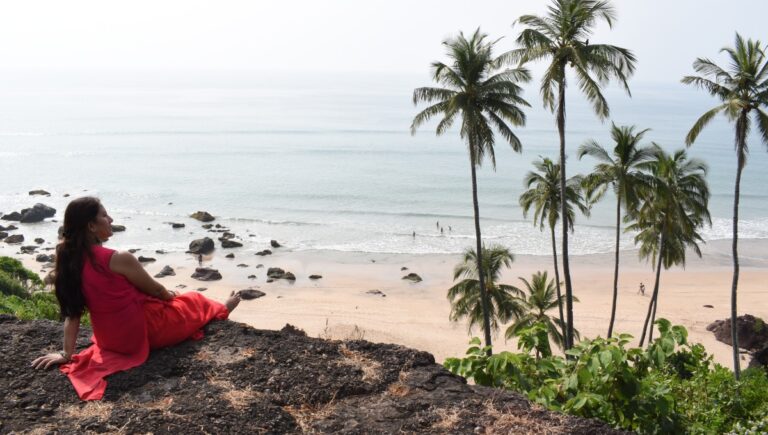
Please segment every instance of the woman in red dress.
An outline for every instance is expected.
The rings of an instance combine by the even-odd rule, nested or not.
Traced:
[[[168,290],[149,275],[130,252],[119,252],[103,247],[102,243],[112,236],[111,219],[98,199],[84,196],[71,202],[65,212],[62,240],[57,247],[56,256],[55,291],[64,321],[64,335],[63,352],[49,354],[35,359],[31,364],[36,368],[47,368],[56,365],[69,377],[81,400],[98,400],[102,398],[106,385],[105,376],[141,365],[146,361],[150,350],[175,345],[189,338],[200,339],[203,335],[201,328],[213,319],[224,320],[240,301],[239,295],[233,293],[224,305],[210,300],[198,293],[179,294]],[[74,354],[76,339],[82,315],[86,308],[90,314],[93,332],[92,345],[78,354]]]

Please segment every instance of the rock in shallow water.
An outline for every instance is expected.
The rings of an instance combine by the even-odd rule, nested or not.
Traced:
[[[204,222],[210,222],[215,220],[215,219],[211,214],[206,211],[198,211],[190,215],[191,218]]]
[[[188,252],[196,254],[207,254],[211,252],[215,249],[214,241],[211,238],[206,237],[194,240],[190,243]]]

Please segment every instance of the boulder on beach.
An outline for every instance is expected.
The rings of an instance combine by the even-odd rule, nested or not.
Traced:
[[[407,271],[408,269],[408,268],[404,266],[399,270],[403,271]]]
[[[272,240],[271,239],[270,244],[272,248],[278,248],[282,246],[275,240]]]
[[[274,279],[278,279],[282,278],[285,274],[284,270],[278,267],[270,267],[267,272],[267,276]]]
[[[322,278],[322,275],[314,274],[313,274],[309,276],[310,281],[311,280],[317,280]]]
[[[376,295],[383,296],[381,297],[386,297],[386,294],[377,289],[374,289],[366,291],[367,294]]]
[[[115,232],[122,232],[126,231],[126,227],[123,225],[118,225],[112,224],[111,227],[112,231]]]
[[[233,233],[228,231],[223,231],[223,233],[219,238],[220,241],[231,239],[235,238],[237,236]]]
[[[764,320],[749,314],[736,317],[737,339],[738,337],[739,347],[751,351],[760,351],[768,347],[768,326]],[[732,345],[731,328],[731,323],[730,318],[722,320],[718,320],[707,326],[707,330],[714,333],[716,339],[728,345]]]
[[[191,218],[198,220],[202,222],[210,222],[216,220],[214,219],[216,218],[206,211],[198,211],[190,215]]]
[[[10,225],[7,227],[0,225],[0,231],[10,231],[16,229],[18,229],[12,225]]]
[[[26,245],[28,246],[23,246],[20,248],[20,252],[23,254],[34,254],[38,247],[33,245]]]
[[[211,252],[215,249],[214,241],[210,238],[204,237],[205,238],[193,240],[190,244],[187,252],[195,254],[207,254]]]
[[[9,234],[7,232],[1,231],[0,232],[0,240],[5,239]]]
[[[132,249],[128,249],[128,253],[129,251],[132,255],[133,254],[139,251],[141,249],[139,248],[130,248]]]
[[[170,222],[171,226],[171,227],[175,229],[185,228],[185,224],[183,223]]]
[[[43,244],[45,242],[43,238],[36,238],[35,237],[34,242],[38,244]]]
[[[271,255],[272,253],[272,251],[268,249],[265,249],[265,250],[255,253],[255,255],[262,256]]]
[[[226,239],[221,241],[221,244],[222,248],[233,248],[242,247],[243,245],[242,243],[232,240]]]
[[[251,274],[253,275],[248,275],[248,277],[246,278],[251,279],[256,279],[257,277],[258,276]]]
[[[204,224],[203,223],[202,228],[206,229],[210,229],[214,226],[211,224]]]
[[[167,276],[174,276],[176,275],[174,269],[167,265],[165,266],[164,266],[162,270],[155,275],[153,276],[156,278],[161,278]]]
[[[296,279],[295,275],[294,274],[290,272],[286,272],[283,276],[283,280],[284,279],[291,281],[295,281]]]
[[[230,253],[226,255],[225,258],[232,259],[236,258],[235,257],[234,253]]]
[[[251,300],[265,296],[265,293],[261,291],[253,289],[244,289],[237,292],[243,300]]]
[[[156,250],[155,253],[160,254],[164,254],[168,253],[164,250],[160,249],[161,250]]]
[[[155,262],[156,260],[155,258],[149,257],[145,257],[140,255],[137,260],[141,263]]]
[[[44,190],[40,189],[36,190],[29,191],[29,195],[32,196],[38,195],[45,196],[50,196],[50,193]]]
[[[55,255],[51,254],[52,255],[42,254],[38,254],[36,257],[36,262],[45,263],[51,263],[55,261]]]
[[[250,266],[249,265],[244,263],[240,263],[239,265],[238,263],[236,267],[242,268],[246,268]]]
[[[423,280],[422,279],[418,274],[414,273],[409,273],[409,274],[402,277],[402,279],[407,280],[409,280],[415,283],[421,282]]]
[[[8,221],[20,221],[21,217],[21,213],[15,211],[8,214],[3,215],[0,219]]]
[[[23,242],[25,237],[21,234],[14,234],[16,235],[11,235],[5,238],[3,242],[10,244],[18,244]]]
[[[21,212],[20,222],[25,223],[34,223],[43,221],[45,218],[49,218],[54,216],[56,212],[54,208],[38,203],[33,206],[32,208],[24,209]]]
[[[214,281],[222,279],[222,275],[216,269],[199,267],[195,269],[195,272],[190,276],[194,279],[202,281]]]

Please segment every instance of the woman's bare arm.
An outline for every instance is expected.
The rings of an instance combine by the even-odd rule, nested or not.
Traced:
[[[59,353],[53,353],[37,358],[32,362],[32,366],[37,369],[43,368],[47,369],[52,366],[69,362],[75,350],[77,336],[80,324],[80,317],[66,317],[64,323],[64,330],[63,347],[64,351]]]
[[[146,271],[137,259],[130,252],[117,252],[112,255],[109,266],[112,271],[123,275],[139,290],[151,296],[164,300],[169,300],[174,298],[174,293],[170,292],[161,284],[152,278]]]

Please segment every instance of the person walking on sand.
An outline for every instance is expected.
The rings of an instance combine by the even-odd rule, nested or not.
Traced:
[[[415,231],[414,230],[412,236],[415,240],[416,235]]]
[[[150,350],[175,345],[190,338],[198,340],[203,337],[202,327],[214,319],[223,320],[239,305],[240,295],[233,292],[224,304],[211,300],[196,292],[181,294],[167,289],[151,277],[131,253],[114,251],[101,245],[112,236],[112,219],[96,197],[83,197],[71,201],[65,211],[62,238],[56,248],[55,293],[64,322],[63,352],[42,355],[31,362],[35,369],[47,368],[58,365],[61,372],[67,375],[81,400],[101,400],[107,385],[106,376],[139,366],[147,360]],[[87,310],[90,315],[93,334],[91,346],[75,354],[76,341],[82,316]]]
[[[641,294],[643,297],[645,293],[645,288],[644,283],[641,282],[639,288],[638,294]]]
[[[204,266],[203,265],[203,256],[202,254],[198,254],[197,258],[199,266],[200,267]]]
[[[436,228],[439,228],[440,227],[439,223],[439,219],[437,222],[436,220]]]

